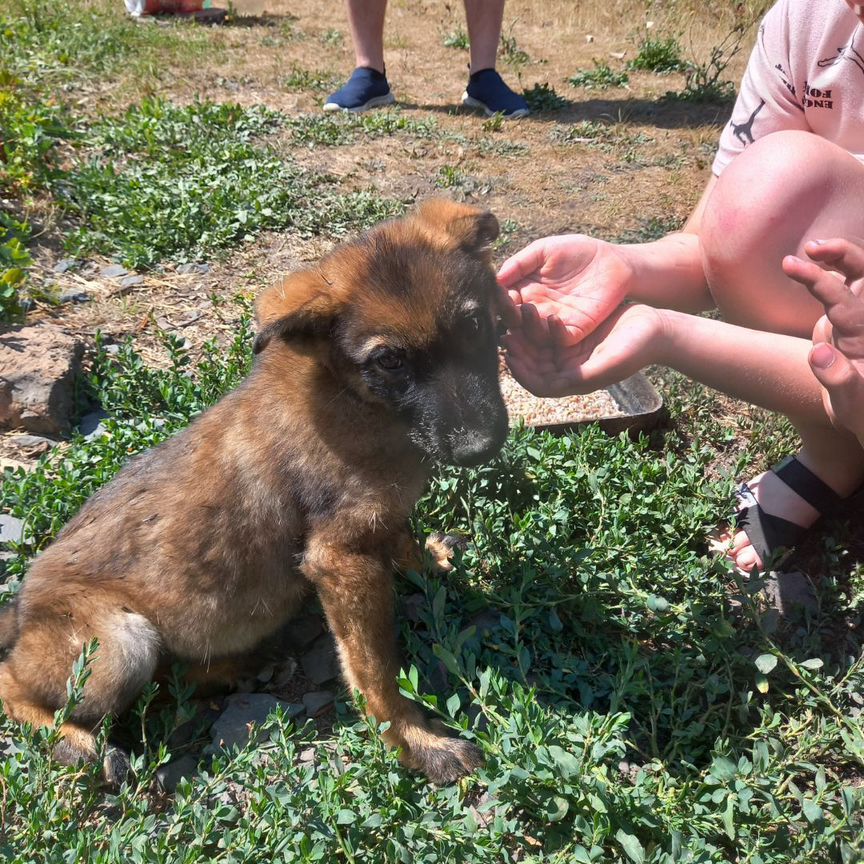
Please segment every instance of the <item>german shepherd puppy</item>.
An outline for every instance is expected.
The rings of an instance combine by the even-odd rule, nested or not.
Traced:
[[[292,618],[309,586],[317,590],[349,684],[363,694],[369,714],[390,724],[384,739],[401,750],[402,761],[437,783],[451,782],[481,764],[481,753],[473,744],[441,734],[398,690],[392,567],[417,567],[419,548],[409,533],[408,518],[435,462],[473,466],[497,454],[507,434],[507,415],[499,387],[493,307],[496,284],[490,258],[499,223],[491,213],[443,200],[430,200],[410,217],[384,224],[332,252],[313,269],[292,274],[258,298],[254,369],[245,381],[181,433],[133,461],[89,501],[34,563],[15,602],[0,611],[0,647],[10,650],[0,669],[0,698],[9,717],[38,726],[51,725],[54,711],[66,703],[66,681],[83,645],[95,637],[99,643],[81,704],[63,727],[57,756],[67,761],[96,756],[94,729],[107,714],[123,711],[163,664],[175,659],[203,671],[248,652]],[[104,764],[106,780],[116,784],[129,768],[125,754],[112,748]]]

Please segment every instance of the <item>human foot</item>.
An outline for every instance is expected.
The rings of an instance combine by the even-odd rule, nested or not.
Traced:
[[[742,484],[738,491],[740,507],[736,520],[736,526],[718,537],[726,554],[739,570],[747,572],[774,564],[803,538],[809,528],[827,511],[834,508],[841,499],[836,492],[796,458],[790,457],[748,483]]]

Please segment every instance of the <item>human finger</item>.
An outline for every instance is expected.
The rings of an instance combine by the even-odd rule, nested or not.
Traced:
[[[813,296],[827,308],[847,301],[850,296],[849,288],[841,279],[831,273],[824,270],[816,264],[793,255],[783,257],[782,268],[785,274],[806,287]]]
[[[501,266],[497,275],[498,281],[505,289],[512,287],[521,280],[527,279],[529,275],[538,271],[546,260],[546,237],[533,242],[506,260]]]
[[[813,346],[808,357],[809,364],[814,375],[827,392],[829,397],[829,412],[834,423],[861,438],[864,433],[864,377],[861,370],[836,348],[826,343],[821,343]]]
[[[812,260],[824,266],[842,273],[847,280],[856,280],[864,277],[864,247],[845,238],[832,238],[827,240],[812,240],[805,243],[804,251]]]

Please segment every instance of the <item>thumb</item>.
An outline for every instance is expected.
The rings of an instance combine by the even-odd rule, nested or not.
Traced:
[[[859,370],[840,352],[833,346],[827,343],[820,343],[813,346],[808,358],[812,372],[819,382],[827,391],[830,398],[831,407],[838,423],[860,437],[864,429],[864,378]]]

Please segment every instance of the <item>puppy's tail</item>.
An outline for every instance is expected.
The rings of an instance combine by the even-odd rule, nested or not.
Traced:
[[[17,600],[14,600],[0,608],[0,651],[7,650],[13,647],[18,637],[18,617]]]

